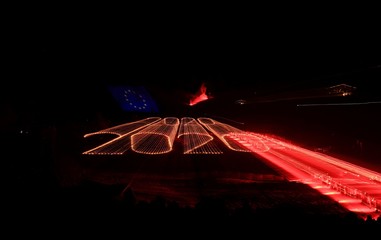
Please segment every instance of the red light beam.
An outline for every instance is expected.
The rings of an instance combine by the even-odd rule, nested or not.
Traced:
[[[209,98],[206,93],[207,88],[206,87],[204,83],[203,82],[197,94],[190,99],[190,101],[189,105],[191,106],[195,105],[200,102],[203,101],[208,100]]]
[[[213,137],[193,118],[186,117],[182,118],[179,130],[178,137],[179,138],[183,135],[184,149],[184,154],[220,154],[223,152],[213,143]]]

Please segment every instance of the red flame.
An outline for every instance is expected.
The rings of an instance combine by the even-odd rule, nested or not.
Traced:
[[[192,106],[202,101],[208,100],[209,98],[206,93],[207,88],[206,87],[204,83],[203,82],[197,94],[190,99],[190,104],[188,105]]]

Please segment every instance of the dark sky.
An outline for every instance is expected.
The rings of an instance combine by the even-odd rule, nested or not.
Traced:
[[[313,84],[327,77],[364,70],[380,65],[381,50],[376,18],[369,18],[350,13],[343,16],[332,12],[330,16],[317,13],[311,16],[309,12],[299,13],[269,9],[263,13],[259,10],[244,13],[224,11],[178,12],[174,14],[152,10],[135,13],[131,9],[124,14],[98,11],[87,15],[80,11],[76,13],[58,13],[54,11],[42,14],[32,13],[25,17],[11,19],[8,50],[9,55],[6,67],[11,73],[3,82],[5,89],[16,88],[27,98],[41,97],[62,99],[62,97],[79,99],[87,93],[92,92],[109,84],[127,84],[148,85],[157,89],[196,92],[202,82],[206,83],[209,89],[216,92],[243,89],[280,88],[288,85]],[[12,94],[7,89],[6,94]]]

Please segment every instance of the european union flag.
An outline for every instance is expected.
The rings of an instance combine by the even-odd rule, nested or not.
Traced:
[[[158,112],[158,109],[156,103],[146,89],[142,86],[111,86],[109,88],[114,98],[119,104],[124,111],[133,112],[150,112],[154,113]]]

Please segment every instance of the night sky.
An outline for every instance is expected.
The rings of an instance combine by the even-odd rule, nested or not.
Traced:
[[[8,101],[31,101],[35,98],[40,103],[50,99],[49,108],[56,102],[60,105],[67,103],[73,105],[79,101],[92,99],[108,85],[128,84],[133,85],[148,85],[156,91],[168,91],[168,94],[181,92],[188,93],[195,93],[202,83],[206,83],[208,90],[214,93],[236,90],[248,90],[259,91],[269,89],[280,92],[286,89],[300,86],[308,87],[333,76],[340,76],[379,68],[381,52],[380,42],[376,28],[377,19],[370,14],[365,18],[349,12],[344,16],[334,11],[328,15],[293,12],[271,9],[263,12],[259,10],[244,14],[206,10],[201,12],[181,11],[169,15],[165,12],[153,10],[135,12],[131,8],[124,14],[94,12],[58,13],[54,11],[41,14],[33,13],[14,20],[10,26],[8,59],[6,67],[11,73],[4,82],[3,94]]]

